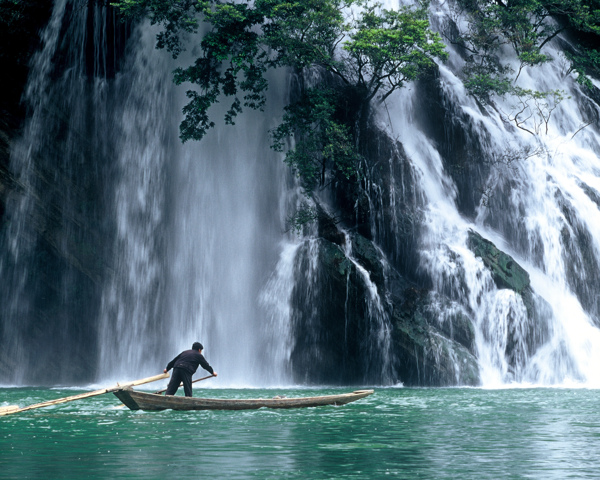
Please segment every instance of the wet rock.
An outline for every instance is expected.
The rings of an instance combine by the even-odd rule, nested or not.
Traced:
[[[384,291],[385,285],[384,267],[382,261],[382,256],[373,243],[361,235],[356,234],[351,237],[352,243],[352,254],[363,267],[369,272],[371,280],[376,284],[380,291]]]
[[[321,206],[317,204],[317,218],[318,236],[335,244],[341,246],[345,245],[345,237],[342,231],[338,228],[336,219],[323,210]]]
[[[294,344],[290,358],[291,368],[296,382],[311,384],[362,384],[367,377],[368,362],[364,360],[366,351],[364,339],[368,336],[370,326],[366,316],[364,303],[366,296],[365,287],[352,261],[347,258],[339,246],[325,239],[317,239],[305,242],[298,252],[296,270],[300,272],[306,272],[297,283],[292,294],[292,303],[294,307],[292,318]],[[316,263],[316,270],[312,270]]]
[[[499,288],[508,288],[513,290],[518,293],[524,292],[530,285],[529,273],[521,267],[511,256],[501,251],[491,242],[472,230],[469,230],[468,237],[468,246],[473,253],[482,259],[487,268],[491,271],[493,280]]]
[[[407,386],[428,386],[479,385],[479,371],[476,357],[470,350],[457,341],[444,335],[444,331],[437,329],[431,315],[430,297],[427,291],[411,287],[405,290],[403,296],[395,300],[393,315],[393,345],[396,358],[396,369],[401,382]],[[474,336],[469,320],[469,327],[465,327],[465,337],[464,342],[472,348],[474,347]]]
[[[290,358],[296,382],[304,383],[337,384],[386,383],[402,383],[408,386],[420,386],[477,385],[480,381],[475,355],[474,331],[470,319],[460,313],[446,317],[442,324],[426,289],[421,289],[394,270],[384,271],[381,251],[367,239],[357,234],[351,234],[353,258],[348,257],[340,246],[323,238],[307,241],[299,253],[297,269],[310,274],[305,275],[306,281],[298,284],[293,294],[294,314],[294,347]],[[386,328],[390,330],[388,347],[376,341]],[[373,284],[377,287],[380,303],[374,308]],[[309,270],[316,265],[316,271]]]
[[[471,318],[467,314],[462,311],[447,307],[442,310],[446,313],[440,316],[440,309],[431,307],[429,310],[429,323],[439,330],[439,332],[449,339],[456,342],[466,348],[468,352],[474,355],[476,354],[475,331]]]

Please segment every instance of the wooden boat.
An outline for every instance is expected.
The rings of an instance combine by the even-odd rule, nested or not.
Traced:
[[[244,399],[231,399],[201,398],[178,396],[165,396],[157,394],[134,391],[130,386],[112,392],[116,397],[131,410],[163,410],[167,409],[178,410],[241,410],[265,408],[293,408],[312,407],[328,405],[343,405],[371,395],[375,390],[359,390],[349,393],[311,397],[289,398],[276,396],[272,398]]]

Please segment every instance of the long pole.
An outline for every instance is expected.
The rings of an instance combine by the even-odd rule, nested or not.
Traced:
[[[62,398],[48,401],[24,407],[12,406],[4,407],[0,408],[0,416],[11,414],[58,404],[68,402],[112,392],[120,389],[143,384],[152,382],[170,377],[168,373],[164,373],[162,374],[122,384],[117,383],[115,386]]]
[[[214,377],[214,375],[210,375],[202,378],[197,379],[191,382],[194,383],[210,378]],[[166,392],[167,389],[166,388],[153,393],[157,394],[161,394],[165,392]],[[183,386],[183,383],[181,383],[180,386]]]

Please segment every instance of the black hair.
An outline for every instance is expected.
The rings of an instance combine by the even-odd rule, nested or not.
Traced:
[[[203,350],[203,345],[199,342],[194,342],[192,346],[192,350]]]

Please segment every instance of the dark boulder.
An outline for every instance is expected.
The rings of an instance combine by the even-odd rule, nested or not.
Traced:
[[[396,362],[395,367],[401,382],[407,386],[479,385],[479,369],[474,352],[474,332],[470,319],[458,315],[441,326],[432,306],[430,294],[413,286],[405,289],[400,297],[395,297],[393,315],[393,346]],[[461,331],[458,336],[455,331]]]

